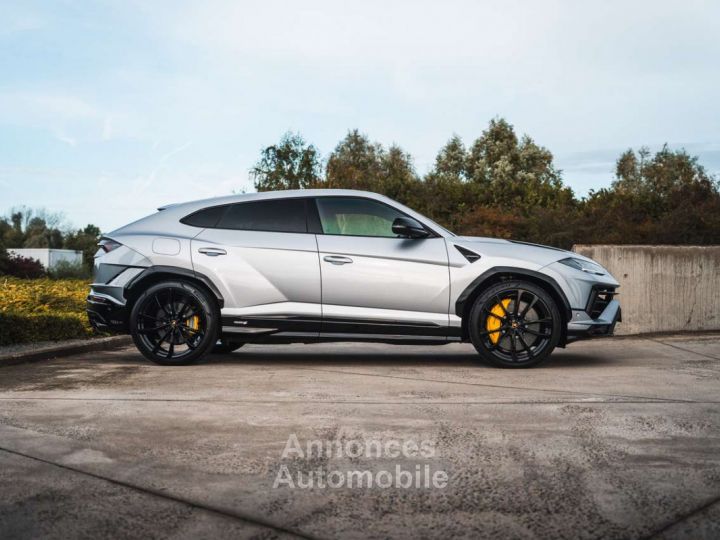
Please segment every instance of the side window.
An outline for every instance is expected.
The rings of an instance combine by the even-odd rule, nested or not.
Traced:
[[[181,219],[180,222],[187,225],[204,228],[212,228],[216,226],[220,218],[227,208],[227,206],[216,206],[203,209],[195,212]]]
[[[307,233],[305,199],[273,199],[252,202],[238,203],[230,206],[221,218],[217,228],[243,230],[279,232]]]
[[[392,230],[392,225],[395,219],[405,215],[382,203],[367,199],[353,198],[318,197],[316,200],[322,228],[324,234],[381,237],[397,237]]]

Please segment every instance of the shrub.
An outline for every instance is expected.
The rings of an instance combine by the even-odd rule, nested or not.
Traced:
[[[44,277],[46,274],[44,267],[38,260],[13,254],[11,254],[8,259],[5,265],[6,266],[5,273],[11,276],[27,279],[36,279]]]
[[[53,268],[48,271],[49,276],[53,279],[87,279],[91,278],[92,270],[82,263],[72,263],[68,261],[59,261]]]
[[[85,314],[85,300],[89,287],[86,280],[71,279],[53,280],[48,278],[28,280],[7,277],[0,279],[0,345],[39,341],[58,340],[89,337],[94,334]]]
[[[56,341],[79,338],[90,337],[93,333],[92,329],[88,327],[86,314],[66,313],[55,315],[35,314],[27,315],[12,313],[0,313],[0,327],[2,331],[0,335],[0,346],[13,344],[43,341]]]

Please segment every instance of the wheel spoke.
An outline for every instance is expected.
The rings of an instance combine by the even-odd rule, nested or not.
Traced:
[[[503,330],[507,328],[505,325],[494,330],[489,330],[480,332],[478,336],[485,336],[491,334],[499,333]]]
[[[181,327],[180,332],[183,337],[185,341],[185,345],[192,350],[194,350],[195,346],[192,342],[193,336],[191,336],[187,335],[185,329]]]
[[[150,315],[144,313],[140,313],[139,316],[155,321],[162,320],[158,317],[154,317]]]
[[[146,328],[138,329],[138,333],[142,334],[146,334],[153,333],[168,327],[170,325],[166,324],[163,324],[158,326],[150,328]]]
[[[514,334],[510,336],[510,346],[512,359],[513,361],[517,361],[517,352],[515,340],[516,336]]]
[[[524,318],[527,314],[529,310],[533,308],[538,299],[537,295],[533,295],[532,301],[526,305],[520,315],[520,318]]]
[[[169,288],[169,303],[170,313],[171,317],[175,318],[176,317],[174,304],[173,297],[173,288]]]
[[[516,300],[513,307],[513,316],[517,318],[519,310],[520,301],[523,291],[520,289],[517,290],[517,295]]]
[[[199,335],[203,335],[202,328],[194,328],[190,326],[186,325],[179,325],[178,328],[180,328],[186,331],[187,331],[190,336],[195,337]]]
[[[169,348],[167,356],[168,359],[171,359],[174,353],[174,345],[176,330],[174,327],[171,332],[171,338],[169,342]]]
[[[497,303],[502,309],[505,315],[505,317],[509,316],[509,314],[504,305],[502,300],[500,299],[498,295],[495,295],[494,299],[498,302]]]
[[[501,329],[499,338],[498,339],[495,343],[492,343],[492,341],[490,341],[490,345],[489,350],[494,350],[498,348],[501,341],[505,334]]]
[[[191,311],[191,312],[182,316],[178,317],[181,320],[187,320],[199,315],[199,313],[195,311]]]
[[[489,315],[503,322],[506,322],[506,318],[498,315],[487,309],[485,309],[485,312]]]
[[[545,319],[541,319],[529,321],[528,320],[527,324],[542,324],[554,322],[552,318],[543,318]]]
[[[159,296],[156,294],[154,297],[155,300],[159,307],[166,316],[170,315],[169,314],[165,307],[160,301]]]
[[[549,333],[544,333],[535,331],[528,328],[525,328],[524,332],[528,333],[535,336],[544,337],[549,337],[553,334]]]
[[[155,345],[153,349],[153,354],[157,354],[157,352],[161,349],[161,345],[165,340],[172,330],[172,327],[165,332],[165,333],[155,344]]]
[[[524,339],[523,333],[519,333],[519,338],[523,347],[527,353],[530,360],[534,356],[532,351]]]
[[[191,303],[186,301],[183,305],[181,309],[178,310],[178,313],[177,318],[181,320],[183,319],[187,319],[191,318],[197,314],[195,311],[191,311],[190,315],[185,313],[188,309],[192,309],[192,307]]]

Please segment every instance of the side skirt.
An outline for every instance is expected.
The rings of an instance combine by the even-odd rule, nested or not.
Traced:
[[[314,318],[286,316],[260,317],[227,317],[222,317],[222,334],[230,340],[264,343],[278,343],[332,341],[360,341],[373,342],[425,344],[456,342],[461,340],[461,329],[456,327],[442,326],[431,324],[417,324],[393,321],[375,321],[343,319],[322,320]]]

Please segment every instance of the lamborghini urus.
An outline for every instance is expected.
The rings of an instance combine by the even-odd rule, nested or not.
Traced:
[[[581,338],[611,335],[622,313],[615,297],[618,283],[602,266],[583,256],[555,248],[501,239],[457,236],[431,220],[386,197],[374,193],[345,190],[306,190],[244,194],[173,205],[103,236],[95,260],[95,277],[86,304],[91,323],[99,330],[131,334],[139,351],[151,361],[167,365],[187,364],[211,352],[230,352],[247,343],[304,343],[322,341],[358,341],[423,344],[471,341],[481,358],[499,367],[531,367],[546,359],[554,349]]]

